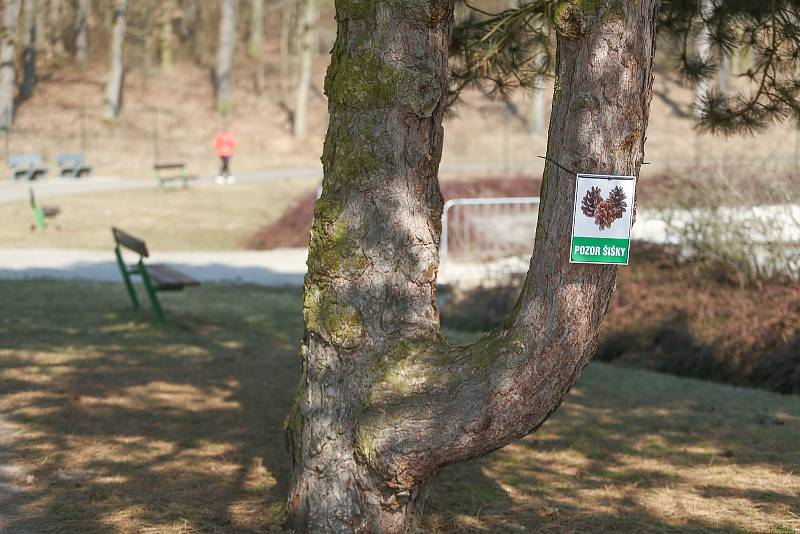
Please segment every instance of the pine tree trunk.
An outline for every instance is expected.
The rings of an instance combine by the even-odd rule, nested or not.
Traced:
[[[80,66],[86,63],[88,47],[88,21],[90,6],[90,0],[78,0],[75,18],[75,47],[76,61]]]
[[[5,0],[3,8],[2,44],[0,48],[0,128],[7,129],[12,126],[14,118],[14,100],[16,85],[16,41],[17,21],[20,10],[20,0]]]
[[[161,67],[163,71],[170,71],[173,61],[173,40],[174,42],[173,32],[172,17],[174,9],[174,0],[162,0],[160,3],[160,60]]]
[[[224,114],[230,112],[232,104],[231,88],[232,82],[232,71],[236,39],[236,0],[221,0],[220,5],[221,11],[220,15],[218,48],[215,75],[217,106],[218,111]]]
[[[37,45],[38,40],[37,35],[36,17],[37,7],[37,0],[25,0],[24,13],[24,31],[26,43],[23,53],[23,77],[19,94],[19,100],[24,101],[32,96],[37,79],[36,69]]]
[[[114,121],[119,115],[124,74],[123,51],[124,38],[126,23],[126,14],[127,0],[116,0],[112,36],[110,67],[109,76],[106,87],[104,119],[108,121]]]
[[[454,8],[449,0],[410,0],[401,3],[337,2],[338,34],[325,84],[329,101],[330,123],[323,153],[324,178],[322,195],[316,202],[305,285],[301,383],[286,423],[294,465],[287,507],[289,523],[298,532],[413,532],[421,511],[424,485],[442,466],[488,453],[536,429],[558,407],[591,357],[616,278],[617,266],[572,265],[568,260],[575,176],[549,163],[544,171],[540,212],[530,270],[517,306],[503,326],[474,344],[449,347],[442,337],[435,297],[442,204],[437,178],[442,146],[448,48]],[[558,55],[548,157],[579,172],[637,175],[641,164],[650,103],[657,0],[622,0],[611,3],[563,2],[557,11]]]
[[[263,25],[264,20],[263,5],[263,0],[252,0],[251,27],[248,43],[248,53],[256,62],[255,86],[257,94],[262,94],[264,89],[264,72],[263,49],[264,44]]]
[[[316,28],[316,0],[303,0],[302,11],[300,18],[298,32],[300,46],[299,53],[300,57],[299,74],[297,86],[296,103],[293,124],[293,134],[295,138],[305,137],[307,125],[307,106],[312,64],[312,50]]]

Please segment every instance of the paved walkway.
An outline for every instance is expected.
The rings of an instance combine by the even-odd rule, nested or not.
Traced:
[[[137,189],[151,189],[157,187],[155,178],[129,179],[101,176],[92,176],[78,179],[54,177],[47,178],[33,182],[22,181],[18,182],[0,180],[0,204],[27,200],[29,187],[34,186],[37,198],[41,198],[88,193],[118,191]],[[516,173],[529,172],[542,166],[540,160],[496,162],[466,162],[440,165],[440,176],[449,176],[478,175],[486,173]],[[322,165],[312,167],[278,168],[246,173],[237,173],[237,181],[244,182],[302,179],[322,179]],[[213,181],[213,176],[201,177],[196,181],[209,183]]]
[[[150,260],[155,263],[165,263],[203,282],[220,282],[274,286],[301,286],[306,269],[307,250],[303,248],[285,248],[266,251],[165,252],[154,253]],[[120,275],[113,252],[108,250],[54,249],[0,249],[0,279],[56,278],[61,279],[78,279],[108,282],[120,282]],[[130,257],[130,263],[138,258]]]

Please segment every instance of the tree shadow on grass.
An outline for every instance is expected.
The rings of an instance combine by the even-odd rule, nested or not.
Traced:
[[[431,526],[443,532],[479,531],[496,532],[531,530],[550,532],[794,532],[800,525],[800,448],[800,399],[780,395],[600,364],[591,364],[561,410],[536,433],[485,458],[460,466],[453,466],[433,487]],[[505,497],[484,499],[478,506],[464,504],[448,482],[448,475],[458,480],[487,480],[504,490]]]
[[[209,287],[164,299],[171,323],[162,326],[149,320],[149,312],[128,311],[122,288],[99,284],[69,284],[39,281],[4,285],[5,304],[0,325],[0,357],[2,416],[20,429],[7,441],[4,461],[19,467],[19,476],[13,479],[14,495],[0,497],[0,531],[40,532],[175,531],[188,528],[208,532],[262,531],[280,523],[289,470],[282,425],[288,411],[299,371],[296,355],[301,326],[299,291]]]
[[[300,290],[212,286],[164,297],[169,325],[153,323],[149,311],[130,311],[122,286],[39,281],[3,283],[0,307],[0,418],[13,429],[0,436],[0,462],[14,468],[2,471],[0,499],[0,532],[262,532],[280,528],[291,462],[284,448],[283,419],[289,409],[299,373],[297,348],[302,329]],[[791,398],[602,365],[591,365],[564,407],[535,434],[483,459],[447,468],[429,487],[430,501],[424,530],[448,532],[510,532],[533,529],[556,532],[732,532],[783,527],[779,517],[800,513],[796,499],[800,458],[791,451],[800,440],[800,404]],[[742,505],[759,511],[748,514],[721,513]],[[682,499],[690,500],[692,509],[680,508]]]

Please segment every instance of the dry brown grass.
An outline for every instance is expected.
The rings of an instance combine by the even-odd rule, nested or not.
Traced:
[[[275,219],[300,196],[313,190],[315,183],[312,179],[284,181],[240,183],[224,187],[213,184],[195,184],[186,189],[177,188],[137,190],[108,193],[95,193],[51,198],[41,201],[42,204],[59,206],[63,211],[45,231],[32,231],[33,216],[27,201],[0,205],[0,218],[4,223],[0,228],[0,247],[108,248],[110,241],[110,226],[117,226],[143,238],[154,250],[221,250],[240,249],[254,229]]]
[[[282,422],[290,404],[298,373],[296,350],[302,328],[299,290],[209,286],[164,298],[170,325],[153,324],[149,311],[132,312],[119,284],[0,281],[0,457],[7,469],[0,471],[0,531],[48,533],[105,533],[266,532],[279,530],[290,460],[283,446]],[[424,525],[428,532],[762,532],[791,533],[800,530],[800,399],[593,363],[561,409],[536,433],[481,460],[447,468],[429,488],[430,502]]]

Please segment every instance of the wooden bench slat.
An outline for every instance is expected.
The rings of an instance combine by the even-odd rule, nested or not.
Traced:
[[[157,163],[152,167],[156,170],[167,169],[174,169],[183,168],[187,165],[184,163]]]
[[[144,257],[149,257],[149,253],[145,242],[128,234],[121,230],[115,227],[112,227],[112,233],[116,243],[129,249],[139,254]]]
[[[181,289],[184,287],[199,286],[200,282],[183,273],[180,272],[164,264],[150,264],[146,266],[148,274],[160,289]]]

